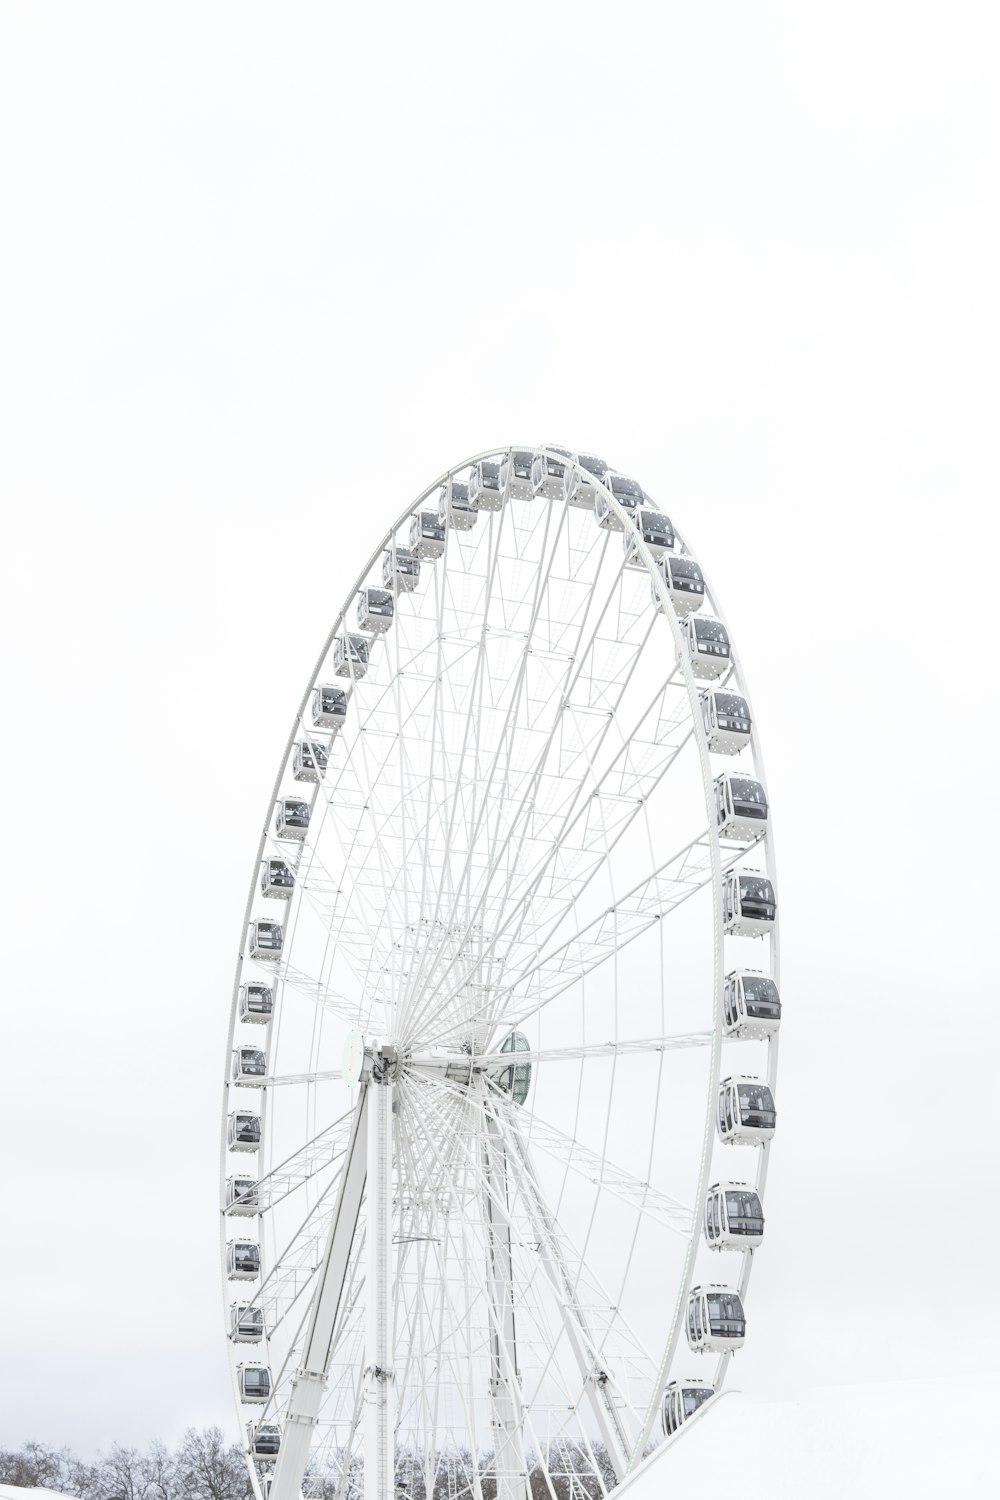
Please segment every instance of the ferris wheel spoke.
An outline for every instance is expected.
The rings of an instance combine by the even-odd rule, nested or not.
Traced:
[[[479,1017],[494,1028],[502,1014],[520,1026],[567,990],[580,983],[708,885],[712,878],[711,847],[708,835],[704,833],[691,840],[617,902],[556,947],[537,955],[533,945],[522,968],[515,968],[508,982],[499,989],[491,1005],[483,1007]],[[420,1046],[439,1044],[456,1029],[451,1025],[434,1034],[419,1037]],[[745,851],[736,849],[722,868],[735,864]]]
[[[510,1345],[503,1317],[491,1298],[487,1295],[485,1302],[495,1353],[503,1381],[515,1408],[514,1418],[516,1430],[530,1436],[539,1452],[543,1449],[530,1414],[522,1407],[520,1399],[520,1382],[517,1368],[516,1351]],[[470,1241],[469,1226],[457,1190],[454,1170],[450,1171],[442,1159],[436,1130],[425,1131],[426,1144],[443,1169],[448,1193],[452,1200],[455,1218],[463,1243],[463,1254],[467,1268],[478,1261],[485,1252],[483,1246],[474,1247]],[[491,1195],[491,1200],[499,1212],[505,1212],[480,1167],[471,1160],[467,1151],[455,1166],[465,1175],[471,1172],[481,1191]],[[425,1094],[421,1098],[421,1107],[428,1107],[428,1099]],[[434,1104],[430,1104],[431,1114],[435,1112]]]
[[[256,1188],[261,1213],[265,1212],[341,1158],[346,1148],[353,1111],[350,1110],[320,1131],[282,1161],[259,1178]]]
[[[594,1059],[612,1059],[633,1055],[650,1055],[711,1045],[714,1033],[709,1030],[689,1033],[617,1040],[574,1046],[518,1049],[515,1055],[517,1064],[543,1064]],[[457,1060],[452,1054],[432,1053],[407,1055],[407,1068],[434,1076],[443,1074],[454,1081],[465,1082],[477,1073],[493,1069],[500,1070],[511,1066],[512,1056],[511,1052],[493,1051],[470,1055],[467,1060]]]
[[[612,1163],[604,1156],[556,1128],[537,1115],[532,1115],[527,1137],[533,1150],[537,1148],[577,1173],[593,1185],[605,1189],[646,1217],[681,1235],[688,1236],[694,1224],[694,1211]]]
[[[454,929],[463,878],[453,883],[451,877],[451,851],[458,824],[458,811],[467,779],[463,775],[477,690],[481,688],[488,661],[486,645],[488,630],[488,607],[500,554],[498,532],[497,543],[491,550],[489,577],[482,626],[479,633],[477,663],[467,701],[467,708],[458,760],[458,774],[453,775],[454,788],[439,867],[444,872],[445,880],[439,883],[431,919],[435,923],[442,921],[441,912],[447,889],[453,906],[444,924],[446,932]],[[400,1026],[408,1025],[413,996],[426,981],[426,951],[421,957],[400,1010]],[[547,565],[536,581],[532,621],[535,617],[546,586],[551,565],[551,552],[549,552]],[[523,677],[527,655],[527,648],[521,654],[520,681]],[[547,541],[550,516],[546,514],[543,550]],[[556,527],[556,539],[563,524],[564,516]],[[472,842],[469,838],[468,844],[471,851]]]
[[[539,780],[549,755],[571,694],[593,652],[601,625],[611,604],[620,579],[619,568],[598,611],[588,639],[583,645],[594,595],[589,594],[566,669],[566,681],[558,691],[558,705],[553,713],[545,739],[530,777],[524,786],[508,831],[497,847],[488,849],[489,870],[495,874],[504,855],[523,846],[527,817],[533,808]],[[524,697],[528,663],[531,656],[530,636],[523,656],[517,687],[491,766],[486,791],[490,791],[502,750],[506,748],[508,756],[517,731],[517,715]],[[425,994],[420,1009],[408,1021],[409,1029],[416,1029],[432,1008],[444,982],[454,967],[454,959]],[[482,917],[489,888],[487,881],[472,913],[467,919],[462,941],[467,942],[473,923]],[[477,844],[477,828],[471,831],[468,841],[470,851]],[[543,580],[547,584],[551,571],[552,553]],[[540,602],[544,592],[541,588],[537,596]],[[494,837],[494,846],[499,838],[498,832]],[[490,806],[484,796],[484,808]],[[606,536],[601,544],[606,548]]]
[[[502,1192],[466,1150],[465,1169],[478,1181],[480,1193],[489,1199],[495,1220],[506,1227],[505,1234],[520,1239],[525,1231],[514,1226],[514,1212],[522,1213],[527,1198],[527,1221],[539,1258],[526,1280],[517,1279],[517,1300],[520,1306],[529,1305],[540,1276],[558,1310],[571,1361],[579,1381],[573,1401],[588,1397],[594,1407],[602,1434],[614,1459],[617,1472],[623,1475],[630,1441],[617,1410],[622,1395],[611,1398],[617,1387],[609,1382],[603,1348],[590,1331],[578,1277],[570,1278],[562,1251],[557,1246],[558,1233],[552,1216],[543,1209],[541,1196],[532,1179],[531,1192],[525,1192],[524,1181],[529,1172],[523,1142],[509,1139],[509,1121],[499,1138],[504,1140],[506,1190]],[[472,1100],[489,1128],[496,1128],[499,1123],[494,1105],[503,1101],[478,1098]],[[543,1382],[548,1378],[560,1341],[550,1334],[545,1341],[546,1358],[538,1379]],[[429,1107],[433,1113],[438,1106],[431,1098]],[[512,1361],[516,1366],[516,1350],[510,1349]],[[535,1319],[540,1318],[540,1306],[535,1306]],[[605,1295],[601,1300],[610,1308],[610,1300]]]
[[[261,1087],[269,1088],[285,1087],[295,1085],[324,1083],[342,1081],[343,1073],[341,1069],[327,1070],[304,1071],[300,1073],[269,1075],[256,1080]]]

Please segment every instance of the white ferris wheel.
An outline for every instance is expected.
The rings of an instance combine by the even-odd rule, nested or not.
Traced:
[[[780,1014],[774,861],[763,762],[741,665],[708,579],[683,536],[641,485],[590,455],[552,448],[494,450],[454,467],[422,493],[376,547],[333,626],[297,709],[261,836],[237,966],[227,1048],[221,1182],[227,1341],[250,1471],[257,1496],[505,1500],[603,1494],[717,1393],[746,1332],[745,1303],[754,1250],[761,1244]]]

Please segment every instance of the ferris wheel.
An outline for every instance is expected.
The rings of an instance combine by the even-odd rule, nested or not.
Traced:
[[[639,483],[590,455],[546,447],[493,450],[456,466],[426,489],[378,544],[333,624],[297,710],[268,809],[248,898],[229,1023],[221,1161],[221,1218],[227,1345],[251,1478],[258,1497],[499,1497],[605,1493],[715,1396],[746,1333],[745,1302],[753,1255],[762,1241],[780,1015],[774,852],[758,735],[738,656],[708,579],[683,535]]]

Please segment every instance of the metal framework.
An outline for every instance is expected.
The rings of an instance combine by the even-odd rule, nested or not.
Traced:
[[[738,654],[700,661],[690,643],[688,619],[725,621],[708,579],[696,600],[679,594],[663,556],[701,567],[678,528],[643,518],[661,507],[559,449],[493,449],[447,471],[410,505],[373,553],[333,626],[298,705],[258,845],[230,1011],[221,1155],[221,1216],[227,1340],[250,1473],[258,1500],[298,1500],[299,1495],[526,1500],[534,1491],[605,1495],[661,1438],[660,1413],[667,1384],[689,1378],[721,1387],[732,1353],[693,1353],[683,1342],[688,1294],[695,1281],[723,1281],[745,1300],[754,1250],[711,1251],[701,1231],[708,1184],[721,1177],[764,1191],[771,1142],[721,1144],[716,1131],[720,1077],[753,1077],[774,1091],[778,1028],[724,1023],[724,975],[749,968],[778,981],[778,920],[755,937],[726,922],[722,896],[727,871],[775,879],[770,810],[753,833],[721,837],[715,780],[725,770],[766,787],[757,731]],[[742,698],[750,721],[742,748],[719,755],[704,697],[715,690]],[[229,1241],[259,1244],[260,1275],[233,1280]],[[260,877],[267,860],[282,860],[295,878],[290,890]],[[240,997],[247,985],[265,986],[271,998],[251,1013]]]

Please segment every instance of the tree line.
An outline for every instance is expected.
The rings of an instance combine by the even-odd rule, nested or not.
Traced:
[[[143,1450],[116,1444],[89,1463],[70,1451],[31,1441],[18,1451],[0,1451],[0,1483],[27,1487],[38,1486],[86,1500],[254,1500],[241,1445],[228,1443],[218,1426],[202,1430],[188,1429],[175,1450],[156,1440]],[[484,1500],[496,1500],[497,1488],[488,1456],[477,1474],[477,1464],[469,1450],[441,1451],[428,1471],[420,1454],[397,1451],[395,1481],[398,1500],[466,1500],[477,1494]],[[598,1500],[615,1484],[614,1472],[604,1447],[595,1443],[587,1452],[577,1444],[563,1443],[550,1449],[544,1469],[536,1460],[529,1465],[528,1486],[532,1500]],[[307,1475],[302,1489],[312,1500],[357,1500],[363,1493],[363,1465],[359,1455],[348,1460],[346,1476],[340,1481],[312,1470]],[[595,1459],[601,1480],[594,1472]]]
[[[174,1450],[156,1440],[143,1450],[116,1444],[91,1462],[80,1459],[67,1448],[57,1449],[38,1442],[27,1442],[20,1451],[0,1451],[0,1482],[20,1486],[39,1486],[87,1500],[253,1500],[245,1459],[240,1445],[227,1443],[220,1428],[213,1427],[200,1431],[189,1429]]]

